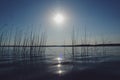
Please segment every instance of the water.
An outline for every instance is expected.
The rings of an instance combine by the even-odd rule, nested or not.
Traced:
[[[2,48],[1,46],[0,51],[0,80],[89,80],[120,80],[120,47],[98,47],[74,48],[74,53],[72,53],[72,49],[70,48],[28,48],[17,47],[15,48],[11,47],[7,48],[7,47]]]

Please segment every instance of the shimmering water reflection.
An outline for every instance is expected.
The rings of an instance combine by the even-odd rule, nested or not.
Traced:
[[[61,64],[58,64],[57,66],[58,68],[61,67]]]
[[[57,72],[55,73],[60,75],[63,74],[64,71],[62,70],[63,66],[61,63],[65,61],[64,60],[62,57],[57,57],[56,59],[55,57],[56,63],[55,68],[58,69],[54,72]]]

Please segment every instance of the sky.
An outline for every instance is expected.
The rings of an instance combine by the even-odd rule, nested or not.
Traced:
[[[83,39],[84,41],[85,32],[86,30],[86,35],[88,42],[94,43],[95,41],[95,39],[98,43],[102,42],[102,39],[104,39],[106,43],[109,42],[116,43],[120,43],[120,0],[0,0],[0,29],[5,28],[8,30],[13,30],[11,31],[15,32],[17,28],[18,30],[23,31],[29,34],[31,33],[28,31],[32,30],[40,35],[41,33],[42,32],[47,31],[47,37],[48,35],[47,42],[49,44],[61,44],[65,43],[66,44],[70,44],[71,42],[71,40],[72,30],[74,26],[76,37],[80,43]],[[57,25],[53,19],[57,13],[59,13],[63,15],[65,19],[63,23]]]

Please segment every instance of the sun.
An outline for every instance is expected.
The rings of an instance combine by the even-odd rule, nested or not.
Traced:
[[[64,16],[61,14],[59,13],[55,15],[54,20],[55,22],[59,24],[64,22]]]

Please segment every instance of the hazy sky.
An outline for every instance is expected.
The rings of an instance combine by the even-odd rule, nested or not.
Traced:
[[[77,34],[79,35],[78,39],[84,38],[84,28],[86,25],[87,39],[90,41],[96,40],[101,41],[104,36],[104,39],[109,42],[120,42],[120,0],[0,0],[0,26],[3,27],[2,25],[7,24],[7,29],[11,29],[12,26],[10,25],[14,24],[14,28],[15,26],[17,29],[23,28],[22,29],[27,32],[28,29],[31,29],[31,24],[33,27],[34,31],[38,33],[42,31],[40,27],[45,28],[43,27],[47,28],[48,39],[48,43],[50,44],[57,43],[55,44],[60,44],[64,42],[64,38],[66,42],[66,43],[70,43],[71,37],[71,30],[73,26],[75,27],[76,31],[80,31]],[[61,24],[57,25],[53,19],[57,13],[58,13],[62,14],[65,18],[64,22]],[[16,29],[13,29],[13,30],[14,31]]]

